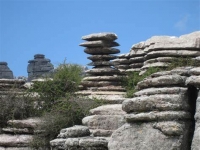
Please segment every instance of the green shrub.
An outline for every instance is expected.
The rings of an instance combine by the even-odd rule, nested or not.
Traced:
[[[137,91],[136,88],[137,83],[141,81],[145,78],[156,72],[160,71],[160,69],[159,68],[151,67],[146,71],[146,72],[141,75],[139,75],[139,72],[132,72],[128,73],[128,74],[123,80],[123,85],[126,89],[126,97],[130,97],[129,98],[133,97],[133,94]]]

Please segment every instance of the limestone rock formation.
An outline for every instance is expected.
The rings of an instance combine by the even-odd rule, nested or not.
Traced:
[[[31,142],[33,138],[33,134],[40,131],[35,130],[37,129],[36,128],[41,121],[39,118],[28,118],[30,119],[20,120],[9,120],[8,123],[8,127],[2,129],[3,133],[4,134],[0,134],[0,150],[30,150],[31,148],[29,147]]]
[[[28,76],[28,81],[32,81],[30,80],[34,79],[44,76],[46,73],[46,75],[54,69],[53,65],[50,63],[50,59],[46,59],[45,56],[46,55],[40,54],[36,54],[35,56],[34,54],[34,58],[33,60],[29,60],[28,62],[29,64],[27,68]]]
[[[0,62],[0,79],[14,79],[13,73],[7,65],[9,65],[5,62]]]
[[[78,94],[89,95],[123,95],[125,90],[121,85],[121,77],[120,72],[118,69],[114,68],[114,64],[111,60],[115,59],[118,56],[112,55],[120,52],[120,50],[112,47],[114,47],[119,46],[118,42],[113,41],[117,39],[117,35],[113,33],[97,33],[95,34],[86,35],[81,38],[87,41],[79,45],[82,46],[86,47],[84,51],[86,53],[92,55],[87,58],[93,61],[87,65],[94,66],[92,69],[86,71],[86,76],[81,83],[83,91],[78,92]]]

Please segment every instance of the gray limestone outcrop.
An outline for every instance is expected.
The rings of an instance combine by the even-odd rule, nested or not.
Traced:
[[[104,95],[116,95],[123,95],[125,94],[125,90],[121,85],[121,75],[120,71],[116,68],[113,66],[115,66],[115,62],[110,60],[116,59],[118,57],[113,54],[117,54],[121,51],[115,47],[120,45],[114,41],[117,39],[117,35],[113,33],[95,33],[97,34],[93,34],[87,35],[82,37],[83,40],[87,40],[79,45],[85,47],[84,52],[91,55],[87,58],[93,61],[87,65],[94,66],[92,69],[86,71],[86,77],[82,80],[81,85],[81,87],[82,91],[77,92],[77,94],[88,95]]]
[[[8,121],[8,125],[7,127],[2,129],[3,134],[0,134],[0,150],[31,150],[30,145],[33,139],[33,134],[41,131],[36,130],[36,128],[41,122],[42,121],[38,118],[28,118],[30,119],[18,120],[10,120]]]
[[[13,73],[8,66],[9,65],[5,62],[0,62],[0,79],[14,79]]]
[[[150,150],[155,149],[170,150],[168,149],[187,150],[198,150],[200,146],[199,143],[200,139],[199,120],[199,97],[198,93],[200,84],[198,82],[199,76],[196,70],[200,67],[181,67],[173,70],[169,71],[158,72],[153,74],[142,81],[138,83],[137,87],[139,91],[135,93],[135,97],[130,99],[125,100],[122,104],[122,108],[127,114],[125,116],[126,120],[126,124],[114,131],[108,144],[109,150],[114,150],[118,149],[123,150],[141,150],[145,149]]]
[[[54,67],[53,66],[50,62],[50,59],[46,59],[45,56],[46,55],[40,54],[36,54],[35,56],[34,54],[34,58],[33,60],[29,60],[28,62],[29,64],[27,68],[28,76],[28,81],[32,81],[31,80],[39,78],[45,75],[46,75],[52,71],[53,71]]]

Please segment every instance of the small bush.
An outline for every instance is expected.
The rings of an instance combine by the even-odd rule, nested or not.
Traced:
[[[161,70],[159,68],[151,67],[144,73],[145,74],[139,75],[139,72],[132,72],[128,73],[128,74],[123,80],[123,85],[126,89],[127,93],[126,91],[126,97],[130,97],[129,98],[133,97],[133,94],[137,91],[136,88],[137,83],[141,81],[152,74]]]

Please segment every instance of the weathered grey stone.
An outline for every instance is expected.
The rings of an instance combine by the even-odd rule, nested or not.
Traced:
[[[141,69],[144,70],[142,69],[147,69],[151,67],[161,68],[159,67],[163,68],[166,68],[169,64],[170,63],[162,62],[157,62],[153,63],[144,65]]]
[[[18,128],[13,128],[7,127],[9,128],[4,128],[1,130],[5,133],[9,133],[22,134],[33,134],[34,132],[34,130],[29,128],[20,128],[22,129]]]
[[[124,77],[120,76],[91,76],[83,78],[83,81],[119,81]]]
[[[137,84],[138,88],[138,89],[142,89],[151,87],[166,86],[178,85],[183,86],[185,83],[186,77],[174,74],[175,75],[166,75],[158,77],[146,79],[142,81]]]
[[[161,132],[157,129],[153,128],[153,123],[136,123],[132,124],[126,124],[121,127],[115,131],[112,135],[108,145],[109,150],[185,150],[189,149],[190,145],[189,144],[189,139],[187,138],[189,135],[189,126],[187,126],[183,129],[184,133],[182,136],[167,136]]]
[[[115,62],[116,62],[120,64],[129,64],[129,60],[125,58],[118,58],[112,61]]]
[[[114,85],[112,86],[116,85],[114,86],[119,85],[120,85],[120,82],[110,81],[83,81],[80,83],[84,86],[89,87],[98,87],[107,86],[111,86]]]
[[[100,129],[111,130],[115,130],[124,124],[125,122],[124,116],[120,115],[91,115],[93,116],[88,116],[84,118],[83,117],[82,123],[87,126],[91,129]]]
[[[142,70],[139,68],[130,68],[132,69],[127,69],[126,72],[140,72]]]
[[[33,137],[31,136],[33,135],[15,135],[1,134],[0,137],[0,146],[11,147],[27,147],[30,142],[31,142]]]
[[[130,68],[129,65],[119,65],[115,66],[116,68],[121,69],[125,69],[125,70]]]
[[[111,55],[94,55],[87,57],[87,58],[93,61],[104,60],[108,60],[106,61],[112,60],[117,58],[117,56]]]
[[[127,90],[125,88],[121,86],[113,85],[106,86],[102,85],[105,87],[87,87],[88,90],[99,91],[113,91],[124,92]]]
[[[196,101],[196,105],[195,120],[195,126],[194,137],[193,135],[191,150],[198,150],[200,146],[200,90],[198,93],[198,97]]]
[[[7,124],[13,127],[20,128],[36,128],[41,122],[42,121],[38,118],[27,118],[29,119],[19,120],[10,120],[6,123],[9,123]]]
[[[100,40],[96,40],[98,41],[89,41],[81,43],[79,46],[88,47],[92,47],[90,48],[97,47],[113,47],[118,46],[120,45],[116,42],[110,41]]]
[[[115,48],[107,47],[98,47],[94,48],[86,48],[84,51],[85,53],[93,55],[97,55],[108,54],[115,54],[120,53],[120,50]]]
[[[94,75],[108,75],[119,74],[119,70],[118,70],[114,68],[108,68],[105,67],[101,68],[94,68],[90,70],[87,70],[86,73]]]
[[[89,136],[90,134],[89,128],[85,126],[77,125],[75,125],[75,126],[67,128],[61,130],[59,135],[56,137],[61,138],[76,137],[80,137]]]
[[[59,149],[63,150],[62,149],[64,150],[65,148],[64,144],[65,144],[66,139],[53,139],[55,140],[51,140],[50,143],[51,147],[56,150],[58,149],[61,150]]]
[[[180,94],[182,95],[174,94],[160,94],[156,95],[144,96],[137,97],[130,99],[124,101],[122,105],[122,109],[127,112],[129,113],[132,112],[139,112],[158,111],[166,111],[170,110],[175,111],[175,110],[179,111],[183,110],[188,111],[190,108],[188,100],[188,95],[186,94]]]
[[[125,116],[128,123],[129,122],[138,122],[155,121],[163,121],[180,120],[190,120],[192,117],[190,113],[189,112],[181,111],[165,111],[161,112],[151,112],[135,114],[128,114]]]
[[[34,60],[29,60],[28,62],[29,64],[27,68],[28,76],[28,81],[31,81],[33,79],[39,78],[43,76],[48,74],[53,71],[54,67],[53,66],[50,62],[50,59],[46,59],[45,56],[46,55],[41,54],[37,54],[35,55],[34,56]]]
[[[189,72],[190,75],[200,75],[200,67],[194,67],[196,68],[192,68]]]
[[[114,64],[112,62],[106,61],[94,61],[96,62],[92,62],[86,65],[90,66],[112,66]]]
[[[32,150],[32,148],[28,147],[0,147],[0,150]]]
[[[105,32],[101,33],[95,33],[83,36],[82,39],[83,40],[91,41],[96,40],[110,40],[108,41],[116,40],[117,39],[117,35],[114,33],[108,32]]]
[[[159,57],[170,57],[168,56],[175,57],[181,57],[179,56],[185,57],[183,56],[188,57],[195,57],[200,55],[200,51],[196,51],[182,50],[168,50],[166,51],[154,51],[147,53],[148,54],[144,57],[147,59],[149,59]]]
[[[137,56],[144,56],[145,54],[143,50],[144,49],[133,49],[135,50],[131,50],[130,53],[130,57]]]
[[[129,62],[132,63],[137,63],[144,62],[144,57],[133,57],[129,59]]]
[[[93,115],[125,115],[126,113],[126,112],[122,110],[122,104],[114,104],[110,105],[106,105],[100,106],[96,108],[90,110],[90,113]]]
[[[91,134],[91,136],[98,137],[110,137],[112,134],[114,130],[108,130],[100,129],[96,129],[94,130],[90,130]]]
[[[144,66],[145,65],[157,62],[168,62],[168,63],[172,61],[172,60],[176,58],[177,57],[157,57],[159,58],[149,59],[144,62]]]
[[[91,150],[107,150],[108,140],[106,138],[94,137],[84,137],[80,138],[68,138],[65,143],[65,146],[70,150],[82,150],[86,149]]]
[[[141,68],[143,65],[143,63],[135,63],[128,65],[132,68]]]
[[[147,95],[162,94],[178,94],[185,93],[187,92],[187,88],[179,87],[164,87],[162,88],[152,88],[144,89],[134,93],[135,96],[142,96]]]
[[[125,58],[129,59],[130,57],[130,53],[126,53],[122,54],[120,54],[119,53],[118,58]]]
[[[134,49],[132,50],[137,49],[141,49],[145,48],[145,42],[142,42],[132,45],[131,49]]]
[[[170,136],[175,136],[182,135],[184,131],[184,123],[180,123],[171,121],[164,121],[166,122],[161,122],[155,123],[153,124],[153,128],[160,130],[163,134]]]
[[[200,87],[200,76],[192,76],[188,77],[185,83],[187,85],[192,85],[198,87]]]
[[[0,62],[0,79],[13,79],[14,78],[13,73],[7,65],[9,65],[5,62]]]

